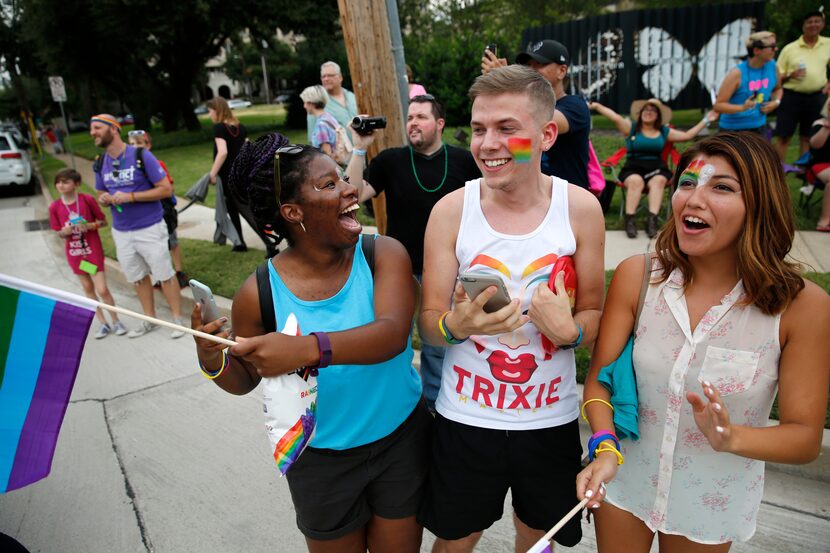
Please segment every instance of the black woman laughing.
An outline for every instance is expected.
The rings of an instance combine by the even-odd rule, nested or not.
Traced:
[[[231,188],[252,208],[256,221],[276,243],[286,238],[290,247],[267,262],[277,330],[293,315],[298,322],[301,337],[267,332],[261,317],[257,279],[252,274],[236,294],[233,304],[233,332],[240,344],[224,355],[220,346],[197,338],[197,350],[203,370],[226,392],[242,395],[254,390],[262,378],[285,374],[301,367],[318,367],[317,428],[310,444],[286,474],[298,522],[310,552],[418,552],[423,531],[414,519],[426,471],[431,418],[420,400],[421,382],[411,363],[413,354],[408,339],[415,306],[415,298],[410,260],[401,244],[388,237],[377,237],[374,247],[374,277],[360,243],[376,237],[360,234],[361,227],[355,216],[358,205],[357,188],[341,179],[336,162],[314,147],[289,145],[284,137],[274,132],[242,147],[231,173]],[[222,319],[202,325],[198,307],[191,320],[194,327],[221,336]]]

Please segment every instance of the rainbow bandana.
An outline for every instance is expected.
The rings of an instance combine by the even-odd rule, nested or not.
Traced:
[[[91,123],[97,122],[105,124],[114,128],[121,131],[121,125],[114,119],[110,117],[105,115],[100,114],[92,117],[90,120]]]
[[[531,139],[519,138],[508,138],[508,149],[513,156],[515,163],[530,163],[532,154],[531,143]]]

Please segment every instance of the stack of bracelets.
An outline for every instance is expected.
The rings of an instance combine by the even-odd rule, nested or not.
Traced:
[[[438,324],[439,329],[444,339],[448,344],[452,345],[456,345],[461,343],[466,340],[460,340],[455,338],[450,331],[446,325],[445,320],[450,311],[446,311],[439,317]]]
[[[208,371],[199,360],[199,366],[202,372],[207,378],[212,380],[218,378],[229,365],[230,356],[226,354],[225,350],[222,351],[222,364],[221,368],[214,372]]]
[[[600,430],[592,435],[588,442],[588,452],[589,460],[593,461],[598,454],[604,452],[611,452],[616,455],[618,466],[624,464],[624,458],[620,451],[620,442],[615,433],[610,430]],[[592,402],[599,402],[606,405],[614,412],[613,406],[607,401],[598,398],[594,398],[584,401],[581,411],[582,417],[587,423],[588,421],[585,412],[585,407]],[[611,440],[615,444],[602,443]]]

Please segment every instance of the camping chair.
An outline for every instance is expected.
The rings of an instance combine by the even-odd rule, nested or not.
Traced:
[[[824,182],[819,179],[812,169],[812,159],[811,152],[807,151],[797,160],[790,166],[785,165],[785,174],[792,173],[804,183],[800,188],[800,192],[798,206],[805,216],[809,216],[811,210],[813,206],[821,202],[819,195],[815,194],[816,190],[824,190],[825,186]]]
[[[611,202],[615,189],[620,188],[623,196],[620,205],[620,211],[619,218],[623,218],[625,205],[626,189],[623,182],[619,179],[619,175],[622,165],[621,161],[625,156],[627,152],[627,147],[622,147],[600,163],[606,175],[606,187],[600,200],[604,212],[606,212]],[[680,158],[680,154],[675,148],[673,143],[667,141],[661,154],[661,158],[666,162],[670,170],[674,170],[678,165]],[[671,210],[671,201],[667,202],[665,217],[668,218]],[[647,185],[643,192],[643,197],[647,197]],[[638,212],[642,207],[638,206]]]

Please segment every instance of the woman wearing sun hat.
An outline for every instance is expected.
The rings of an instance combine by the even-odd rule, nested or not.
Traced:
[[[627,159],[621,170],[619,177],[627,191],[625,202],[625,230],[629,238],[636,238],[637,232],[634,217],[637,207],[644,192],[648,193],[648,215],[646,231],[650,239],[656,236],[658,228],[658,216],[666,183],[672,175],[661,156],[666,142],[681,142],[690,140],[699,134],[712,118],[713,114],[703,118],[697,125],[685,132],[670,128],[668,124],[672,116],[672,110],[656,98],[632,101],[629,118],[625,118],[611,109],[597,102],[590,102],[589,107],[612,121],[620,133],[626,137]]]

